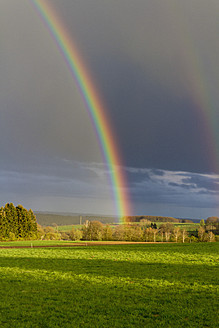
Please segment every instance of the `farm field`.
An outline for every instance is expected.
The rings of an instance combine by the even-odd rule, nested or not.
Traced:
[[[198,223],[174,223],[176,222],[172,223],[175,226],[173,227],[178,227],[182,229],[186,229],[188,231],[193,231],[199,228],[200,226],[200,224]],[[156,222],[158,229],[163,223],[161,222]]]
[[[82,227],[82,225],[65,225],[61,226],[62,225],[58,226],[57,225],[58,232],[69,232],[71,231],[73,227],[77,229],[81,229]]]
[[[218,289],[217,281],[218,273],[219,243],[192,243],[190,244],[148,244],[87,246],[60,248],[0,249],[0,275],[1,279],[0,298],[0,327],[20,328],[45,327],[90,327],[211,327],[217,327]]]

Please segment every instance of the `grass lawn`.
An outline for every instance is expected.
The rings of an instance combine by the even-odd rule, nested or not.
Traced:
[[[73,227],[77,227],[80,228],[83,226],[79,225],[65,225],[61,226],[62,225],[58,226],[58,232],[70,232],[71,231]]]
[[[197,243],[192,244],[168,244],[87,246],[58,248],[0,249],[0,327],[21,328],[47,327],[78,328],[107,327],[111,328],[122,327],[126,328],[137,327],[218,327],[217,311],[218,307],[218,291],[217,287],[219,243]]]

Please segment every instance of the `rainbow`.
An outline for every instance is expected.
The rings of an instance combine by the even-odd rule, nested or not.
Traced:
[[[96,132],[97,137],[100,147],[103,159],[108,168],[116,206],[116,212],[121,222],[124,217],[131,214],[130,201],[128,193],[128,189],[126,180],[121,163],[122,163],[119,151],[116,145],[109,119],[104,108],[103,104],[92,80],[88,70],[76,45],[68,33],[63,23],[53,7],[45,0],[30,0],[42,18],[51,35],[65,59],[82,95],[89,115]]]

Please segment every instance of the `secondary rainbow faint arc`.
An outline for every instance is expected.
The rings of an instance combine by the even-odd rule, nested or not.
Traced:
[[[172,23],[174,26],[174,30],[177,35],[177,39],[179,43],[181,53],[183,53],[183,57],[184,71],[187,77],[190,90],[191,98],[194,104],[194,109],[197,113],[197,117],[203,123],[203,133],[208,145],[212,173],[218,172],[219,162],[219,145],[216,134],[215,122],[213,113],[216,109],[211,101],[210,93],[203,69],[199,52],[195,45],[192,35],[189,31],[189,25],[186,20],[186,16],[183,12],[179,2],[175,1],[167,1],[165,4],[170,14],[172,13],[172,19],[176,18]]]
[[[122,169],[121,170],[122,163],[117,146],[116,146],[111,127],[102,103],[87,68],[86,68],[81,56],[72,39],[69,35],[60,19],[52,6],[47,1],[35,0],[30,0],[37,10],[38,11],[65,58],[82,95],[86,104],[88,112],[96,131],[97,137],[103,157],[108,167],[116,205],[117,213],[121,221],[126,216],[131,214],[131,208],[126,179]]]

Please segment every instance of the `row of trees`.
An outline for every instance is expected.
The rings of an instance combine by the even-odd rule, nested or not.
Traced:
[[[101,222],[97,221],[91,221],[83,226],[81,230],[73,228],[70,234],[70,239],[75,240],[101,240],[108,241],[112,240],[117,241],[135,241],[154,242],[158,241],[163,242],[179,242],[202,241],[215,241],[215,236],[211,231],[207,232],[204,229],[204,233],[198,232],[198,237],[192,236],[190,238],[186,229],[181,229],[178,227],[174,227],[174,225],[170,223],[165,223],[161,225],[159,229],[152,227],[144,227],[140,225],[120,225],[114,228],[108,225],[104,226]]]
[[[207,232],[211,231],[212,232],[217,235],[219,235],[219,218],[217,217],[208,217],[205,222],[203,219],[200,222],[200,226],[202,226],[205,230]]]
[[[70,233],[58,232],[58,227],[47,227],[43,228],[38,225],[38,233],[42,239],[47,240],[63,239],[66,240],[74,240],[115,241],[134,241],[157,242],[155,241],[164,242],[194,242],[199,241],[204,242],[211,241],[209,242],[215,241],[215,236],[211,229],[214,229],[212,225],[209,225],[209,222],[200,221],[200,227],[190,237],[187,230],[176,227],[171,223],[164,223],[158,229],[156,223],[152,223],[148,220],[143,226],[142,224],[136,225],[129,224],[112,227],[109,225],[104,225],[98,221],[87,221],[85,225],[81,228],[73,228]]]
[[[205,221],[202,219],[200,222],[200,226],[198,230],[198,240],[201,241],[214,241],[215,239],[215,235],[218,235],[219,233],[219,218],[217,217],[210,217]]]
[[[154,222],[167,222],[184,223],[191,223],[192,221],[188,219],[180,219],[172,217],[154,216],[146,215],[142,215],[144,216],[127,216],[122,218],[123,221],[126,222],[130,222],[128,223],[135,222],[147,222],[145,221]]]
[[[36,218],[32,210],[26,210],[21,204],[15,207],[13,203],[7,203],[5,206],[0,208],[0,240],[7,240],[30,239],[38,239],[38,232]]]

